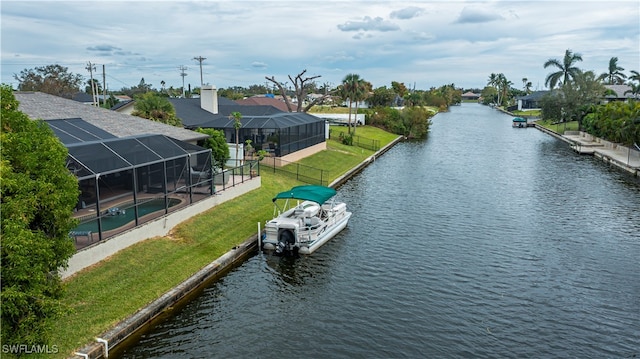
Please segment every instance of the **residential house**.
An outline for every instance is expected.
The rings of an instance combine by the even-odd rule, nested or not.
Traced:
[[[133,113],[134,109],[135,101],[131,100],[119,100],[110,110],[125,114],[130,115]]]
[[[481,96],[480,94],[474,93],[470,91],[466,92],[461,95],[462,100],[478,100]]]
[[[87,237],[102,239],[116,235],[184,206],[213,196],[215,190],[211,168],[211,150],[196,146],[197,141],[209,137],[194,131],[124,114],[39,92],[16,92],[15,97],[19,103],[19,110],[33,119],[44,120],[68,149],[67,167],[78,179],[80,193],[75,215],[80,221],[80,226],[71,234],[75,236],[86,236],[85,244],[90,244]],[[193,178],[194,173],[210,175]]]
[[[243,144],[248,140],[252,140],[252,146],[258,150],[265,150],[272,156],[279,157],[286,161],[294,161],[322,150],[326,149],[327,125],[325,120],[306,113],[287,112],[270,105],[242,105],[236,102],[217,96],[217,90],[214,86],[204,85],[201,90],[201,95],[199,99],[189,99],[175,98],[169,99],[186,129],[211,128],[224,131],[228,143],[235,144],[236,138],[235,121],[232,116],[232,112],[238,112],[242,115],[241,126],[238,132],[238,143]]]
[[[632,88],[628,85],[624,84],[622,85],[605,85],[607,92],[604,99],[606,102],[617,101],[626,101],[630,99],[639,99],[640,97],[631,93]]]
[[[525,96],[521,96],[516,98],[517,102],[517,109],[520,111],[524,111],[534,109],[539,109],[541,100],[545,95],[549,93],[549,91],[535,91]]]

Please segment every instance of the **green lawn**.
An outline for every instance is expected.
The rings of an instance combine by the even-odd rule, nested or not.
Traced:
[[[511,113],[517,116],[518,116],[539,117],[541,114],[541,110],[537,110],[523,111],[513,110],[515,111],[511,111]]]
[[[170,236],[146,240],[128,248],[94,266],[75,275],[66,281],[67,293],[62,304],[69,309],[64,316],[56,322],[51,344],[59,347],[59,354],[42,356],[48,358],[65,358],[76,349],[92,341],[97,336],[150,303],[238,244],[255,234],[258,222],[262,223],[273,215],[272,195],[302,183],[288,178],[278,177],[269,171],[261,171],[262,187],[181,223],[173,230]],[[303,164],[327,170],[330,175],[329,183],[374,153],[330,140],[327,150],[301,160]],[[359,134],[380,140],[382,147],[397,137],[375,128],[358,127]]]
[[[537,124],[542,126],[555,132],[561,134],[565,131],[579,131],[579,125],[577,121],[573,121],[564,123],[559,123],[555,124],[550,121],[546,120],[535,121]]]
[[[334,106],[322,105],[315,105],[307,112],[312,113],[321,113],[342,114],[348,114],[349,112],[349,108],[347,107]],[[355,106],[351,109],[352,113],[355,113]]]

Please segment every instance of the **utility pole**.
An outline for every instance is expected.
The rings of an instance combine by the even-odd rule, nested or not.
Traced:
[[[106,85],[106,78],[105,65],[103,64],[103,100],[106,108],[106,92],[107,94]]]
[[[84,68],[87,69],[90,73],[90,77],[92,96],[92,101],[94,106],[96,106],[96,92],[94,89],[93,72],[95,69],[95,65],[92,65],[91,62],[88,62],[87,66]]]
[[[193,60],[197,60],[199,62],[200,70],[201,84],[201,88],[202,90],[203,82],[202,64],[202,62],[207,59],[201,56],[197,56],[199,57],[194,57]]]
[[[182,78],[182,98],[185,98],[185,92],[184,81],[184,77],[187,75],[185,71],[187,70],[187,67],[186,67],[182,65],[179,67],[180,71],[180,75]]]

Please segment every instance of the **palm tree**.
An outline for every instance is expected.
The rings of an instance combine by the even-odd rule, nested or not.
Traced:
[[[632,70],[631,69],[631,74],[628,78],[628,80],[632,81],[636,81],[640,82],[640,73],[638,71]]]
[[[513,83],[507,79],[503,73],[499,73],[497,77],[498,78],[497,83],[499,99],[499,105],[501,105],[500,98],[502,98],[503,103],[506,98],[510,88]],[[499,96],[502,95],[502,97]]]
[[[358,93],[362,90],[361,89],[363,81],[358,74],[349,74],[345,76],[342,82],[344,95],[348,98],[349,102],[348,129],[348,133],[351,134],[351,112],[353,100],[357,102]]]
[[[624,83],[626,76],[622,71],[625,69],[617,65],[618,59],[617,57],[612,57],[609,62],[608,72],[602,73],[599,77],[600,80],[606,80],[607,84],[611,85]]]
[[[238,166],[238,162],[239,140],[239,130],[242,126],[241,122],[242,116],[240,112],[235,111],[230,114],[230,119],[234,119],[235,139],[236,150],[235,153],[235,164],[237,168]]]
[[[582,61],[582,54],[574,53],[567,48],[562,62],[556,59],[550,59],[545,62],[544,67],[545,68],[552,66],[558,68],[559,71],[551,73],[546,77],[545,84],[549,86],[552,90],[558,83],[561,78],[563,79],[562,83],[565,84],[575,77],[581,70],[577,67],[574,66],[575,62]]]

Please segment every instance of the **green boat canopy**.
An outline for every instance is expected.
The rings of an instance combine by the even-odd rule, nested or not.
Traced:
[[[516,117],[511,121],[516,122],[526,122],[528,121],[524,118],[518,117]]]
[[[303,185],[291,188],[290,190],[279,193],[274,197],[272,201],[274,202],[279,199],[294,199],[307,200],[322,204],[328,200],[336,194],[336,190],[330,187],[315,185]]]

